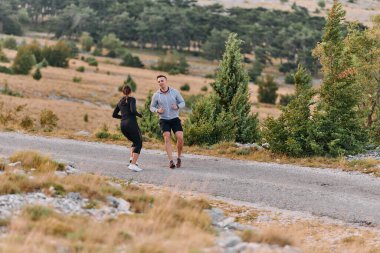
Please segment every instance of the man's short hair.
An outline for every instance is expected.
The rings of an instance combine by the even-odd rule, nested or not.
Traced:
[[[161,74],[157,76],[156,79],[158,79],[162,77],[166,79],[167,81],[167,77],[164,75]]]

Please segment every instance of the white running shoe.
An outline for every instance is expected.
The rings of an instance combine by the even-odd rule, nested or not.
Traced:
[[[138,166],[134,164],[130,164],[128,167],[129,169],[133,171],[138,172],[142,171],[142,169],[138,167]]]

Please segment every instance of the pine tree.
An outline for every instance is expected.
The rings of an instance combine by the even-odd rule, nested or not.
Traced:
[[[259,86],[258,93],[258,101],[264,103],[275,104],[276,102],[277,96],[278,84],[273,80],[275,79],[271,76],[267,75],[266,76],[261,78],[257,81],[257,85]]]
[[[139,119],[139,125],[142,133],[158,139],[162,139],[162,136],[159,125],[159,120],[157,116],[153,114],[150,110],[150,106],[152,97],[152,91],[150,90],[149,92],[143,108],[142,107],[141,113],[143,117]]]
[[[309,133],[311,127],[312,127],[310,118],[311,114],[310,106],[313,104],[312,98],[315,94],[315,92],[312,88],[310,75],[308,74],[303,66],[299,66],[298,70],[294,76],[296,89],[294,97],[287,106],[283,107],[281,116],[277,119],[269,118],[265,121],[264,125],[263,136],[270,145],[272,151],[293,156],[299,156],[312,155],[313,151],[311,147]]]
[[[136,83],[132,78],[130,74],[128,74],[127,80],[124,81],[124,85],[127,85],[131,87],[132,92],[135,92],[137,89],[137,85]]]
[[[34,74],[33,75],[33,79],[37,80],[37,81],[41,79],[42,78],[42,74],[41,73],[40,68],[37,68]]]
[[[312,139],[313,137],[312,147],[315,153],[319,155],[323,155],[327,154],[335,156],[358,152],[362,149],[367,140],[366,131],[363,129],[360,115],[357,110],[361,94],[358,90],[358,86],[355,77],[355,70],[352,63],[352,54],[345,50],[344,39],[344,29],[343,24],[345,13],[340,3],[336,0],[335,1],[329,13],[321,43],[318,44],[313,53],[319,58],[324,76],[323,83],[320,90],[320,100],[313,120]]]
[[[237,128],[236,137],[236,141],[241,142],[254,142],[258,137],[258,124],[257,115],[253,115],[250,113],[251,107],[249,100],[249,91],[248,86],[249,78],[242,62],[242,55],[240,51],[240,47],[243,42],[237,38],[237,34],[230,34],[230,35],[226,43],[226,49],[219,67],[218,70],[215,82],[212,86],[218,98],[218,101],[224,111],[232,114]]]

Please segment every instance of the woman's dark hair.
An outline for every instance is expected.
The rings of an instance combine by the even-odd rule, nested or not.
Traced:
[[[132,92],[130,91],[132,91],[130,86],[126,85],[125,85],[122,90],[123,94],[127,96]]]

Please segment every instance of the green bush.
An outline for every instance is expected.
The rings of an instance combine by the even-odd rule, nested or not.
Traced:
[[[37,81],[41,79],[42,77],[42,75],[40,69],[41,68],[37,68],[33,75],[33,79],[37,80]]]
[[[313,125],[310,119],[311,113],[310,107],[313,103],[312,99],[316,92],[312,90],[311,77],[301,65],[295,75],[296,91],[294,98],[290,101],[288,105],[282,108],[282,113],[278,119],[268,118],[263,125],[263,137],[270,145],[271,150],[276,153],[284,154],[292,156],[306,156],[314,154],[310,132]]]
[[[285,63],[282,63],[279,68],[279,71],[283,73],[294,72],[297,68],[297,64],[289,62]]]
[[[128,52],[124,53],[124,54],[122,58],[122,62],[121,65],[124,66],[132,67],[143,68],[144,66],[144,65],[139,58],[140,57],[134,56]]]
[[[17,50],[17,42],[15,38],[13,37],[8,37],[4,39],[2,43],[3,47],[9,49],[13,50]]]
[[[120,91],[124,90],[123,89],[126,85],[130,86],[130,87],[133,93],[134,92],[137,90],[137,85],[130,75],[129,73],[128,76],[126,80],[124,81],[123,85],[119,86],[118,90]]]
[[[163,139],[159,124],[159,120],[158,115],[155,114],[150,111],[150,105],[152,97],[152,93],[151,89],[148,93],[147,99],[145,101],[144,107],[142,108],[141,113],[143,117],[138,119],[139,123],[140,131],[141,129],[142,134],[146,135],[152,138],[159,139]]]
[[[258,98],[259,102],[264,103],[275,104],[276,102],[277,96],[278,84],[273,80],[275,79],[271,76],[268,75],[264,78],[262,78],[258,79],[257,83],[259,87],[258,94]]]
[[[208,87],[207,86],[203,86],[201,89],[201,91],[206,92],[208,91]]]
[[[183,97],[186,103],[186,107],[189,108],[193,108],[194,105],[205,96],[202,94],[197,94],[195,95],[184,95]]]
[[[295,83],[294,78],[294,74],[292,73],[287,73],[285,77],[285,83],[288,84],[293,84]]]
[[[4,95],[19,97],[22,97],[22,94],[18,92],[16,92],[10,89],[7,82],[5,80],[5,83],[4,88],[0,89],[0,93]]]
[[[18,51],[15,59],[13,63],[12,68],[13,73],[17,74],[28,75],[30,71],[36,63],[36,60],[34,54],[29,51],[27,47],[23,46],[25,47],[20,47]]]
[[[87,56],[86,61],[89,65],[90,66],[98,66],[98,64],[97,60],[93,57],[88,57]]]
[[[13,73],[12,69],[8,68],[4,66],[0,66],[0,73],[10,74],[14,74]]]
[[[280,98],[280,102],[279,100],[280,105],[284,106],[288,105],[291,100],[294,99],[294,95],[288,94],[284,95],[281,95]]]
[[[85,72],[85,67],[83,66],[79,66],[81,67],[76,68],[76,71],[81,72]]]
[[[261,63],[259,61],[255,60],[251,67],[248,71],[248,76],[249,74],[250,81],[255,82],[256,82],[257,79],[261,74],[265,66]]]
[[[173,75],[182,73],[183,74],[189,73],[188,72],[188,68],[189,66],[186,59],[184,55],[180,54],[175,50],[168,50],[165,56],[160,57],[158,61],[157,66],[153,66],[152,69],[157,70],[168,72],[168,73]]]
[[[182,85],[180,88],[181,91],[189,91],[190,89],[190,85],[186,83],[187,84]]]
[[[82,79],[81,77],[74,76],[76,77],[73,77],[72,81],[75,83],[79,83],[83,80]]]
[[[117,37],[114,33],[110,33],[102,38],[101,42],[102,46],[110,51],[115,51],[122,46],[122,41],[118,38]]]
[[[45,59],[46,59],[50,66],[58,67],[67,68],[69,64],[69,58],[70,58],[72,54],[72,50],[69,45],[65,42],[64,41],[60,41],[55,44],[56,45],[49,46],[45,46],[43,49],[43,55]]]
[[[45,57],[40,64],[42,68],[45,68],[49,66],[49,64],[47,60],[46,59]]]
[[[30,119],[30,117],[26,115],[27,116],[25,116],[21,119],[20,126],[24,129],[29,129],[33,128],[34,123],[32,119],[31,117]]]
[[[90,52],[93,45],[94,45],[94,41],[92,37],[91,37],[89,33],[85,32],[84,31],[79,39],[81,46],[81,47],[83,51]]]

